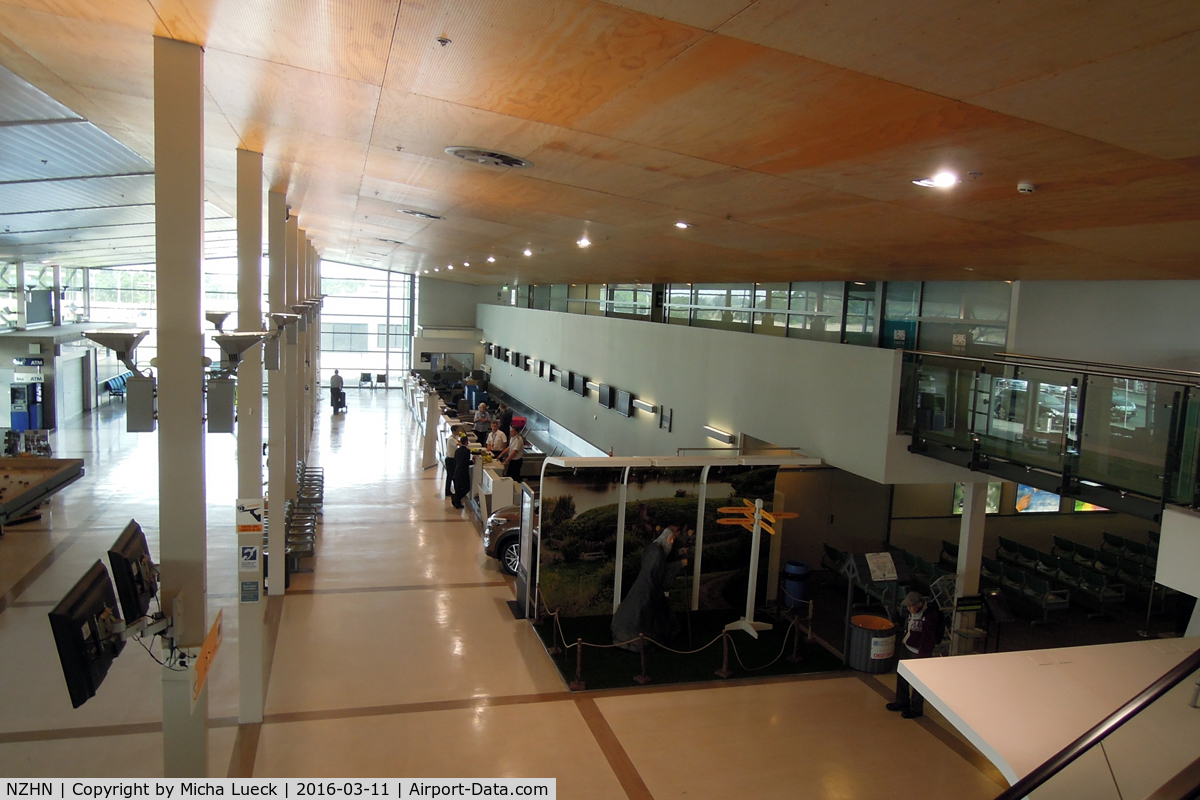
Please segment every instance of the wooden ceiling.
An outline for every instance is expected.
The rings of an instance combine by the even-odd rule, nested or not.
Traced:
[[[324,258],[475,282],[756,281],[824,279],[1089,279],[1190,278],[1200,275],[1200,41],[1200,4],[1190,0],[1132,3],[1127,0],[880,3],[870,0],[621,0],[0,0],[0,63],[153,163],[152,37],[158,34],[205,45],[207,200],[233,214],[236,147],[263,150],[269,187],[284,191]],[[479,146],[527,158],[534,166],[521,170],[468,164],[443,152],[452,145]],[[964,177],[952,190],[926,189],[911,183],[945,168]],[[403,208],[444,216],[431,222],[400,213]],[[1038,185],[1032,196],[1016,192],[1020,180]]]

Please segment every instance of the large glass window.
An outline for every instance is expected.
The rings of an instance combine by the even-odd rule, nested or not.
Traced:
[[[986,357],[1004,350],[1007,338],[1011,286],[1004,282],[926,282],[923,287],[920,321],[920,349],[962,355]]]
[[[843,338],[844,343],[868,346],[874,345],[874,327],[876,307],[876,283],[855,281],[847,285],[846,292],[845,315]]]
[[[608,284],[609,301],[608,308],[608,316],[627,317],[637,319],[650,316],[652,301],[652,286],[640,284]]]
[[[411,364],[412,325],[414,281],[411,275],[322,261],[322,290],[326,295],[321,317],[322,382],[326,383],[336,368],[351,385],[364,372],[374,376],[386,374],[390,385],[398,384],[400,376]]]
[[[788,323],[787,318],[790,291],[788,283],[774,283],[770,284],[756,284],[755,288],[753,332],[767,335],[786,336]]]
[[[791,298],[788,336],[792,337],[834,342],[841,342],[841,332],[843,301],[845,286],[842,282],[808,282],[791,284]]]
[[[881,346],[894,349],[915,349],[917,345],[917,329],[920,312],[921,283],[914,281],[909,282],[887,282],[885,291],[883,328],[880,342]]]

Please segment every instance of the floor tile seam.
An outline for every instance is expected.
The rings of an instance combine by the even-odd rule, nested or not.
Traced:
[[[846,671],[835,671],[721,679],[714,679],[710,681],[688,682],[593,690],[572,691],[572,696],[584,696],[601,699],[649,694],[684,692],[696,690],[727,689],[780,684],[799,683],[854,678]]]
[[[481,588],[495,588],[509,585],[507,581],[443,583],[429,584],[415,584],[392,586],[292,589],[287,591],[287,595],[302,595],[309,596],[318,595],[423,591],[439,591]]]
[[[82,538],[90,522],[107,512],[113,503],[109,502],[101,505],[85,518],[81,524],[61,541],[55,545],[0,597],[0,613],[32,586],[66,551]]]
[[[123,723],[101,726],[89,726],[49,729],[38,729],[22,731],[0,732],[0,745],[59,740],[98,738],[154,733],[159,733],[163,730],[161,721]],[[208,720],[207,728],[212,729],[234,727],[238,725],[236,717],[213,717]]]
[[[653,800],[653,796],[646,785],[635,765],[594,700],[589,697],[575,697],[575,705],[627,797],[631,800]]]
[[[981,754],[943,728],[940,724],[926,716],[921,716],[914,720],[918,725],[997,785],[1006,789],[1009,785],[997,768]],[[891,702],[895,700],[894,694],[874,676],[858,674],[855,677],[886,701]]]
[[[572,701],[573,697],[568,691],[518,695],[507,695],[440,700],[373,706],[350,707],[305,711],[276,712],[264,715],[263,724],[284,724],[351,719],[384,716],[402,716],[443,711],[464,710]]]

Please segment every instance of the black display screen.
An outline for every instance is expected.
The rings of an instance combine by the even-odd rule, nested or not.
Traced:
[[[626,417],[632,416],[632,395],[628,392],[618,389],[616,392],[616,411]]]

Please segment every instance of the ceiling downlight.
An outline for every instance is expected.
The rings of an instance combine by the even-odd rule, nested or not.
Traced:
[[[443,220],[444,217],[416,210],[400,209],[401,213],[416,217],[421,219],[434,220]]]
[[[532,162],[513,155],[484,148],[461,146],[452,146],[444,149],[446,153],[461,159],[487,166],[514,168],[528,168],[533,166]]]

